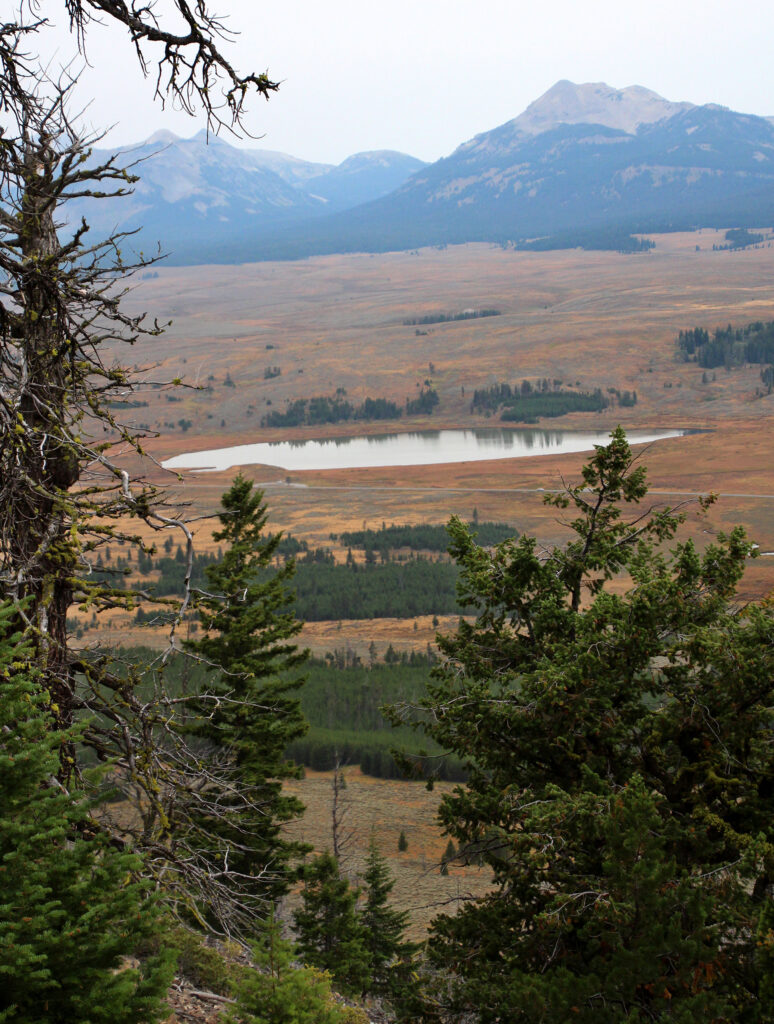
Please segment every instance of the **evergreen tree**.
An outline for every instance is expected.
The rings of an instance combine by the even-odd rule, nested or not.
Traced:
[[[353,889],[348,880],[340,875],[338,862],[330,853],[326,852],[316,858],[303,869],[303,888],[301,892],[301,907],[293,913],[299,951],[307,963],[328,971],[342,990],[357,993],[368,991],[370,987],[369,957],[363,926],[355,910],[359,890]]]
[[[337,1005],[333,998],[330,981],[326,975],[314,967],[298,967],[293,965],[295,951],[292,943],[282,938],[280,926],[272,914],[263,925],[259,941],[252,946],[256,970],[245,970],[237,989],[236,1008],[226,1016],[226,1024],[366,1024],[365,1014]]]
[[[368,956],[370,977],[369,992],[386,995],[397,992],[406,979],[409,972],[409,962],[417,949],[416,945],[405,940],[404,934],[409,922],[409,913],[389,907],[389,898],[395,884],[385,860],[380,854],[372,837],[370,843],[364,876],[365,890],[365,901],[360,910],[360,922],[364,931],[364,945]]]
[[[169,1013],[161,1004],[173,970],[168,956],[147,958],[139,967],[125,967],[121,962],[164,929],[160,914],[145,885],[135,879],[141,864],[138,857],[115,848],[90,816],[85,800],[56,783],[60,749],[75,740],[72,730],[65,734],[51,728],[50,697],[27,661],[31,652],[6,632],[14,609],[7,604],[0,609],[0,950],[0,1023],[7,1024],[70,1024],[82,1021],[92,1024],[137,1024],[158,1020]]]
[[[446,660],[433,674],[424,728],[467,762],[469,784],[443,797],[439,817],[463,855],[473,850],[493,872],[492,892],[433,923],[430,955],[454,978],[446,1008],[453,1019],[522,1022],[764,1021],[774,1019],[766,966],[771,956],[771,892],[774,875],[774,756],[770,739],[774,701],[774,616],[769,608],[736,609],[732,600],[751,548],[739,528],[699,553],[689,540],[664,550],[685,516],[668,510],[623,513],[646,496],[645,469],[638,467],[620,428],[584,467],[582,484],[545,500],[573,512],[571,542],[544,555],[530,537],[503,543],[492,552],[479,548],[462,522],[451,520],[451,551],[462,567],[462,599],[478,604],[478,617],[439,642]],[[632,580],[628,592],[605,585],[623,572]]]
[[[202,841],[215,843],[234,871],[242,876],[247,894],[275,899],[287,889],[289,876],[288,860],[307,849],[282,835],[282,824],[303,812],[301,801],[282,792],[282,780],[298,776],[298,768],[284,757],[287,745],[307,730],[296,692],[304,680],[295,673],[309,655],[291,642],[303,626],[287,609],[289,601],[286,585],[293,572],[292,561],[280,568],[272,568],[272,560],[283,535],[263,536],[268,514],[262,493],[240,474],[222,498],[221,528],[213,538],[228,545],[221,561],[205,569],[212,596],[202,597],[198,610],[205,635],[187,646],[218,674],[198,706],[199,717],[191,730],[209,746],[209,756],[225,758],[233,767],[233,786],[230,792],[220,793],[198,815]]]

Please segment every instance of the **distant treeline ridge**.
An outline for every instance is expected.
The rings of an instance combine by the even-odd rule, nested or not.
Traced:
[[[407,326],[420,326],[450,322],[455,322],[502,315],[500,310],[496,309],[485,309],[477,310],[469,309],[455,314],[433,313],[404,319],[403,324]]]

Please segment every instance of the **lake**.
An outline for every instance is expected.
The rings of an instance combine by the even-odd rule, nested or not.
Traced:
[[[522,429],[485,428],[479,429],[425,431],[317,440],[264,442],[182,454],[165,461],[162,466],[171,470],[219,471],[238,466],[261,464],[291,471],[422,465],[518,458],[589,451],[597,444],[605,444],[609,439],[609,431],[575,431],[551,429]],[[636,430],[627,434],[630,444],[642,444],[685,435],[686,430]]]

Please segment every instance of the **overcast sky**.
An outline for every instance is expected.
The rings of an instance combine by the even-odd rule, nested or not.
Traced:
[[[589,0],[404,0],[273,0],[211,0],[212,9],[227,16],[229,25],[241,34],[227,48],[239,69],[266,70],[283,85],[269,103],[253,99],[247,124],[260,141],[245,143],[335,164],[356,151],[394,148],[430,161],[449,154],[458,144],[515,116],[559,79],[602,81],[618,88],[634,84],[645,85],[671,100],[721,104],[746,113],[774,114],[774,4],[767,0]],[[90,101],[87,118],[96,128],[116,124],[109,138],[115,144],[140,141],[161,127],[188,137],[204,125],[152,100],[153,86],[143,81],[129,47],[118,30],[92,26],[88,38],[89,67],[81,80],[81,102]],[[60,21],[49,33],[49,49],[60,63],[74,51],[63,14],[64,0],[42,0],[40,12]],[[3,0],[5,21],[14,6]]]

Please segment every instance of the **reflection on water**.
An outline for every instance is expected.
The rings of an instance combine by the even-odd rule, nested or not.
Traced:
[[[265,442],[179,455],[162,463],[167,469],[225,470],[235,466],[257,464],[274,466],[290,471],[438,464],[586,451],[609,440],[609,431],[578,431],[482,428],[463,430],[441,430],[317,440]],[[632,445],[684,435],[684,430],[631,431],[627,437]]]

